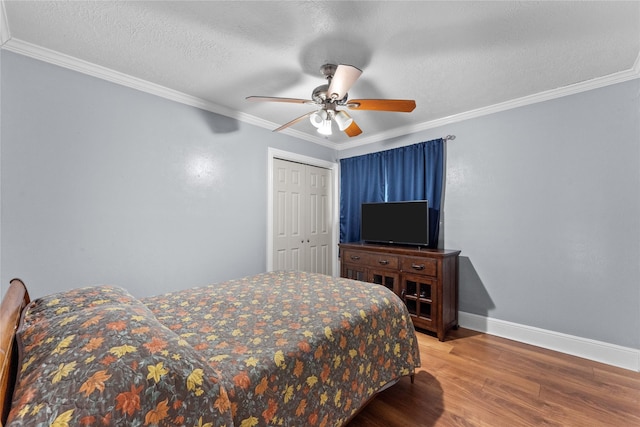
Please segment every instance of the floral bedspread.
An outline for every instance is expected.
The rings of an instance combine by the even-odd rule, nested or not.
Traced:
[[[77,289],[34,300],[25,310],[17,335],[20,349],[19,373],[6,426],[179,426],[222,427],[285,426],[338,426],[343,424],[382,387],[399,377],[413,373],[420,360],[413,325],[402,301],[383,286],[301,272],[274,272],[138,300],[121,287],[97,286]]]
[[[268,273],[149,298],[142,299],[160,321],[186,341],[206,359],[228,393],[235,426],[341,426],[379,389],[399,377],[413,373],[421,361],[412,323],[403,303],[395,294],[382,286],[317,274],[283,271]]]

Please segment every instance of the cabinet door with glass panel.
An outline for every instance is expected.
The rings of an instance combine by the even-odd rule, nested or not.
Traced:
[[[415,326],[431,330],[437,330],[438,320],[438,285],[436,281],[422,275],[414,274],[403,274],[400,295],[404,301],[411,316]]]
[[[396,295],[400,295],[400,286],[399,273],[393,271],[381,269],[369,269],[368,274],[367,282],[378,284],[384,286],[395,293]]]

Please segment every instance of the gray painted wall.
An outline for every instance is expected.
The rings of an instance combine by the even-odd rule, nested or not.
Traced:
[[[100,283],[119,284],[140,297],[266,271],[267,147],[271,147],[334,162],[335,151],[125,87],[5,51],[0,51],[2,95],[1,150],[1,280],[3,291],[15,275],[26,281],[33,297],[74,287]]]
[[[86,284],[115,282],[140,295],[154,294],[258,272],[265,270],[266,210],[266,154],[268,146],[330,161],[337,155],[331,150],[5,51],[0,51],[1,105],[1,284],[18,275],[27,281],[34,296]],[[458,123],[369,146],[337,153],[342,157],[406,145],[455,133],[457,139],[448,143],[443,236],[443,246],[462,249],[460,276],[460,307],[462,311],[640,349],[640,80],[633,81]]]
[[[458,138],[447,143],[447,169],[444,209],[444,247],[462,249],[460,269],[460,309],[466,312],[633,348],[640,348],[640,80],[636,80],[461,122],[370,146],[339,152],[341,158],[419,142],[453,134]]]

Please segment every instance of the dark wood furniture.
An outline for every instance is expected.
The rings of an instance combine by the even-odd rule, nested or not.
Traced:
[[[458,260],[459,250],[431,249],[403,246],[363,244],[340,244],[341,272],[342,277],[379,284],[388,288],[398,295],[405,302],[415,327],[435,332],[439,340],[443,341],[448,330],[458,326]]]
[[[19,279],[12,279],[0,306],[0,426],[4,425],[11,406],[11,401],[13,388],[17,371],[18,350],[15,338],[15,333],[19,324],[22,311],[30,301],[29,295],[23,282]]]

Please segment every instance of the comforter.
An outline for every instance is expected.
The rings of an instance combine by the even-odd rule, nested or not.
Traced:
[[[140,425],[231,426],[248,427],[260,425],[316,426],[343,425],[379,390],[404,375],[412,375],[420,360],[412,322],[401,299],[382,286],[317,274],[297,272],[273,272],[137,300],[120,287],[106,286],[83,288],[35,300],[26,308],[18,334],[21,351],[21,366],[8,425]]]

